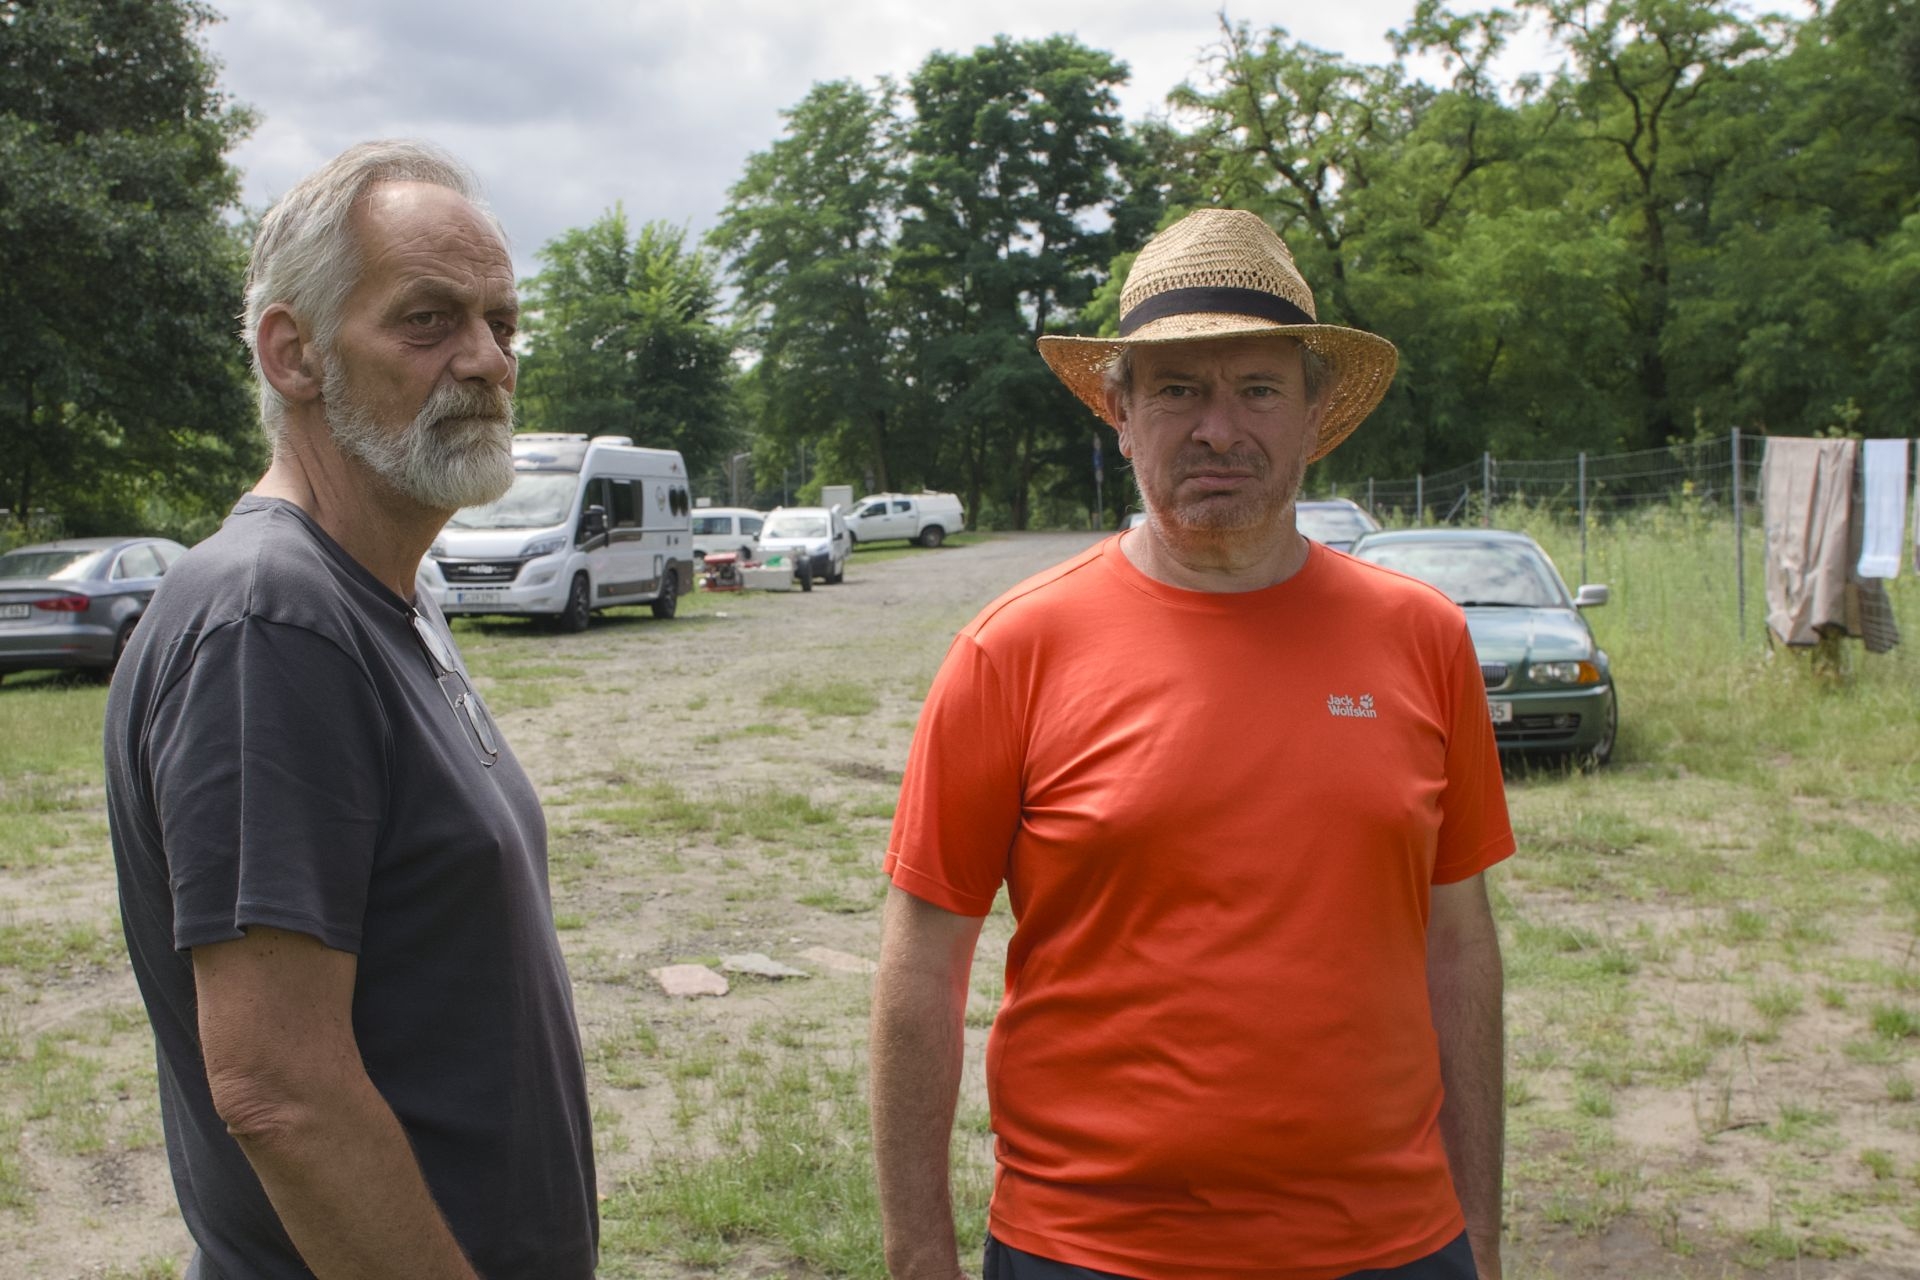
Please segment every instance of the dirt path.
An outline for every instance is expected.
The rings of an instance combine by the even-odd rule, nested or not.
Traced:
[[[669,623],[632,609],[600,620],[584,635],[563,636],[520,622],[462,623],[461,647],[547,806],[556,920],[572,967],[594,1102],[602,1189],[615,1196],[658,1161],[705,1154],[719,1139],[698,1113],[726,1105],[726,1084],[743,1063],[776,1061],[784,1051],[859,1063],[870,979],[807,956],[819,948],[870,961],[877,955],[880,862],[899,777],[921,699],[954,632],[1002,589],[1090,544],[1093,535],[1031,534],[880,559],[857,552],[845,583],[804,593],[697,596]],[[59,1036],[94,1107],[105,1115],[106,1143],[64,1140],[57,1119],[30,1119],[19,1145],[28,1206],[0,1207],[0,1277],[155,1280],[176,1275],[187,1251],[158,1141],[149,1037],[131,980],[117,954],[53,971],[27,1001],[9,996],[0,1032],[21,1042]],[[1750,1269],[1709,1238],[1683,1256],[1666,1246],[1662,1224],[1631,1214],[1594,1233],[1521,1221],[1509,1277],[1913,1277],[1897,1253]],[[3,884],[6,919],[84,926],[109,943],[117,932],[102,826],[72,835],[91,850]],[[814,975],[782,983],[737,976],[726,998],[686,1002],[662,994],[650,970],[757,951]],[[996,916],[981,939],[963,1112],[983,1107],[979,1049],[996,991],[1008,921]],[[40,1066],[16,1053],[16,1096],[56,1100],[66,1057]],[[615,1275],[742,1275],[741,1262],[690,1272],[623,1245]],[[779,1258],[756,1247],[754,1274],[788,1274]],[[1509,993],[1523,1021],[1527,993]]]

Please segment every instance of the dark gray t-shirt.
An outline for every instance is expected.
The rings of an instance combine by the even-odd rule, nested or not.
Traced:
[[[448,699],[463,690],[457,677],[441,674],[411,624],[409,608],[289,502],[247,496],[217,533],[171,567],[116,674],[108,703],[105,744],[109,812],[128,950],[156,1034],[164,1134],[183,1216],[201,1250],[193,1274],[232,1280],[309,1276],[246,1160],[213,1109],[199,1046],[190,948],[237,938],[254,924],[300,932],[358,957],[352,1024],[370,1078],[397,1115],[452,1232],[486,1280],[589,1278],[596,1264],[597,1218],[588,1103],[570,984],[551,920],[544,819],[532,786],[503,740],[491,764],[481,739]],[[452,649],[442,616],[423,595],[418,609]]]

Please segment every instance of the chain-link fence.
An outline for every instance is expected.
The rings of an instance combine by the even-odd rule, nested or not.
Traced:
[[[1741,640],[1764,633],[1765,550],[1760,485],[1766,438],[1736,430],[1724,437],[1609,455],[1582,452],[1561,459],[1515,460],[1484,454],[1480,460],[1437,473],[1333,485],[1319,493],[1355,500],[1388,526],[1447,524],[1523,528],[1550,543],[1557,559],[1585,583],[1604,573],[1649,575],[1633,558],[1688,548],[1688,560],[1703,566],[1697,581],[1677,587],[1687,606],[1715,611]]]

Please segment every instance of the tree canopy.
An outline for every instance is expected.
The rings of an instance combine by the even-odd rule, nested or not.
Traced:
[[[522,285],[527,351],[522,361],[518,394],[522,426],[535,430],[628,435],[641,445],[679,449],[693,471],[720,460],[734,440],[732,337],[719,318],[719,286],[713,261],[685,243],[685,231],[660,222],[648,222],[632,233],[624,210],[617,206],[590,225],[563,233],[538,251],[544,269]]]
[[[767,389],[755,428],[788,449],[807,442],[851,478],[960,489],[988,520],[1017,526],[1092,504],[1088,443],[1103,430],[1049,379],[1032,345],[1046,331],[1112,332],[1119,284],[1144,237],[1195,207],[1217,203],[1256,210],[1287,239],[1327,321],[1371,328],[1401,347],[1401,374],[1376,416],[1323,466],[1335,478],[1441,470],[1489,450],[1520,457],[1648,447],[1724,431],[1907,433],[1920,349],[1920,9],[1899,0],[1835,0],[1802,21],[1757,17],[1727,0],[1522,0],[1519,10],[1459,11],[1417,0],[1385,63],[1362,63],[1227,16],[1162,115],[1128,124],[1113,105],[1127,69],[1070,37],[995,41],[966,54],[933,53],[903,86],[821,85],[789,114],[786,134],[751,160],[716,233]],[[1549,29],[1563,59],[1560,71],[1503,84],[1491,69],[1523,18]],[[1408,69],[1418,55],[1438,57],[1447,74],[1433,84]]]
[[[58,512],[68,533],[164,529],[190,536],[209,528],[263,465],[265,448],[254,423],[233,317],[239,313],[245,247],[222,216],[236,205],[236,179],[223,154],[251,127],[248,113],[229,104],[215,85],[215,68],[195,38],[212,13],[201,4],[171,0],[0,0],[0,507]]]

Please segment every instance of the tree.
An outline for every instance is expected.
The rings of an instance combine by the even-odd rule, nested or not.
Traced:
[[[195,39],[213,11],[189,0],[0,0],[0,503],[24,514],[40,506],[58,512],[71,533],[157,527],[190,537],[206,530],[264,463],[264,443],[253,422],[233,319],[240,311],[245,250],[221,216],[236,205],[237,179],[223,156],[251,127],[251,117],[217,91],[214,64]]]
[[[897,278],[913,305],[914,360],[911,374],[925,405],[943,423],[946,466],[965,488],[968,509],[979,514],[990,487],[1014,528],[1026,528],[1036,475],[1056,448],[1081,456],[1090,421],[1034,354],[1038,336],[1074,324],[1117,247],[1113,228],[1095,222],[1123,190],[1121,169],[1139,159],[1118,114],[1114,90],[1126,80],[1125,65],[1064,35],[1019,43],[1003,36],[967,55],[935,53],[912,75],[909,90],[915,118],[907,131],[906,204]]]
[[[762,428],[787,451],[806,440],[825,451],[830,466],[867,476],[880,490],[890,489],[899,473],[923,471],[925,452],[900,435],[913,427],[902,423],[889,282],[900,194],[892,87],[884,81],[871,92],[850,81],[817,84],[787,115],[785,136],[751,157],[710,240],[727,258],[748,340],[760,356],[750,375],[763,404]]]
[[[1641,423],[1635,445],[1663,444],[1693,434],[1672,403],[1667,330],[1673,317],[1674,264],[1697,243],[1691,236],[1700,216],[1700,133],[1719,106],[1719,92],[1732,84],[1739,62],[1766,49],[1763,31],[1721,0],[1522,0],[1523,6],[1542,13],[1571,52],[1582,78],[1563,78],[1556,87],[1576,115],[1598,158],[1590,189],[1599,207],[1607,209],[1637,253],[1637,281],[1612,299],[1628,319],[1634,336]]]
[[[528,348],[521,362],[520,396],[525,426],[538,430],[629,435],[640,445],[680,449],[693,472],[722,460],[740,437],[733,411],[734,361],[732,336],[720,322],[717,271],[711,258],[686,246],[684,230],[651,221],[632,236],[624,210],[617,205],[592,224],[563,233],[539,250],[544,269],[523,284]]]

